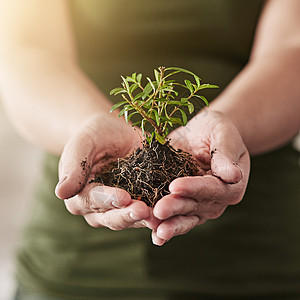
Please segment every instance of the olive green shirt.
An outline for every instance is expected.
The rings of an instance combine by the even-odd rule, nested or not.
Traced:
[[[35,193],[31,217],[24,233],[22,246],[19,250],[17,277],[22,288],[27,291],[68,299],[86,300],[97,299],[300,299],[300,178],[297,153],[289,145],[276,151],[252,159],[251,177],[245,198],[240,204],[228,208],[221,218],[212,220],[184,235],[173,239],[162,247],[153,246],[148,229],[132,229],[116,232],[104,228],[96,229],[89,226],[81,216],[73,216],[66,209],[63,202],[55,197],[54,191],[57,181],[58,157],[46,155],[43,170]],[[207,91],[207,97],[213,99],[247,63],[257,21],[263,1],[217,0],[154,0],[150,1],[136,0],[69,0],[81,67],[106,95],[110,90],[120,84],[120,74],[127,75],[137,71],[151,76],[153,68],[160,66],[178,66],[189,69],[200,75],[204,81],[217,84],[222,88],[218,91]]]

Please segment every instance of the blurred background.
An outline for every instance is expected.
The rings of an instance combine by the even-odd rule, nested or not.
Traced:
[[[23,224],[28,216],[30,201],[30,197],[33,187],[34,182],[37,177],[39,170],[39,163],[41,154],[39,150],[22,139],[16,132],[10,123],[5,113],[0,98],[0,184],[1,198],[0,221],[0,300],[10,300],[15,290],[14,275],[14,258]]]

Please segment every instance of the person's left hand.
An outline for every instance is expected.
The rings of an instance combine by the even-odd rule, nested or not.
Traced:
[[[205,110],[192,119],[186,127],[182,127],[176,130],[170,135],[171,139],[171,144],[176,147],[191,153],[197,161],[200,167],[199,176],[183,177],[175,179],[169,186],[170,194],[164,197],[158,201],[153,210],[154,216],[162,221],[156,229],[152,231],[152,239],[154,244],[161,245],[175,236],[185,234],[196,226],[204,223],[209,219],[215,219],[222,215],[228,205],[233,205],[239,203],[243,197],[247,185],[250,168],[250,161],[248,152],[238,131],[231,121],[221,113]]]

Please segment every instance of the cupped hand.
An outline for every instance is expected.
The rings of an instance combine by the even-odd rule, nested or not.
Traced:
[[[215,219],[222,215],[227,206],[239,203],[242,199],[247,185],[250,169],[250,161],[248,152],[238,131],[231,121],[224,115],[218,112],[211,111],[207,109],[195,116],[187,125],[176,130],[170,135],[171,140],[171,144],[177,148],[184,150],[192,154],[197,161],[199,168],[199,176],[177,178],[170,184],[169,188],[170,194],[158,201],[154,208],[153,213],[155,217],[162,221],[157,228],[152,230],[152,239],[154,244],[161,245],[175,236],[185,234],[197,225],[201,225],[209,219]]]
[[[131,227],[143,227],[156,228],[159,221],[153,217],[152,210],[143,202],[132,199],[129,193],[122,189],[99,185],[99,183],[90,183],[97,173],[110,161],[127,155],[135,148],[140,146],[140,139],[138,135],[131,127],[117,118],[106,115],[98,115],[90,118],[77,133],[72,136],[65,146],[60,159],[59,168],[59,182],[56,188],[56,195],[60,198],[65,200],[65,205],[69,212],[75,215],[82,215],[89,224],[94,227],[107,227],[113,230],[120,230]]]

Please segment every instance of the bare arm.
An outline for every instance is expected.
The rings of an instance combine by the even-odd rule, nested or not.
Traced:
[[[175,179],[169,187],[171,194],[161,199],[154,208],[153,215],[162,221],[152,234],[153,242],[158,245],[162,245],[174,236],[184,234],[197,225],[203,224],[206,220],[217,218],[223,213],[227,206],[239,203],[242,199],[247,185],[250,168],[248,151],[253,154],[273,149],[288,141],[296,134],[300,124],[300,90],[298,81],[300,77],[300,0],[269,0],[260,21],[250,61],[244,70],[237,76],[223,93],[212,103],[210,108],[201,112],[189,122],[189,126],[180,128],[171,134],[174,141],[178,141],[176,146],[189,151],[206,167],[208,173],[203,176],[188,177]],[[205,132],[198,128],[206,128]]]
[[[299,86],[300,70],[300,1],[296,0],[268,0],[259,24],[250,60],[246,67],[219,97],[213,103],[211,107],[215,110],[225,113],[232,120],[239,130],[250,153],[255,154],[275,148],[288,141],[296,134],[300,126],[300,90]]]
[[[74,47],[66,2],[62,0],[0,0],[0,51],[0,81],[2,97],[6,108],[16,127],[25,138],[45,149],[61,156],[59,170],[59,183],[56,189],[57,196],[65,200],[65,204],[70,213],[82,215],[91,226],[98,227],[103,226],[118,230],[130,227],[155,227],[156,220],[151,220],[150,210],[143,202],[131,199],[130,195],[125,191],[120,189],[89,184],[94,177],[97,170],[101,169],[108,158],[115,159],[126,155],[139,145],[139,138],[135,131],[121,119],[111,116],[108,112],[111,105],[105,97],[81,71],[76,62],[76,52]],[[81,167],[84,160],[85,168]]]
[[[65,1],[61,0],[0,0],[0,85],[1,97],[14,125],[25,138],[52,153],[60,154],[69,137],[80,128],[85,121],[94,115],[107,113],[110,106],[109,102],[85,75],[81,72],[76,62],[76,51],[74,45],[67,7]]]

